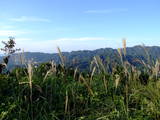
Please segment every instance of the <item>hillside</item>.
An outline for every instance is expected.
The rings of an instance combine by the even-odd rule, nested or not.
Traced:
[[[106,48],[100,48],[102,49],[92,50],[94,51],[86,50],[80,51],[64,52],[62,53],[65,58],[66,66],[69,67],[77,67],[80,69],[88,69],[91,61],[92,61],[94,56],[99,56],[102,60],[104,62],[109,62],[115,61],[120,62],[116,59],[120,57],[119,56],[117,50],[118,49]],[[15,54],[12,56],[9,64],[9,68],[14,68],[12,67],[16,65],[20,65],[20,64],[22,60],[20,59],[25,59],[25,61],[31,60],[38,63],[42,63],[47,62],[53,60],[58,64],[60,61],[59,55],[56,53],[53,54],[36,52],[26,52],[22,54]],[[132,47],[128,47],[127,50],[127,54],[126,58],[131,64],[136,65],[135,59],[139,59],[145,61],[148,59],[147,54],[149,54],[150,57],[153,61],[160,57],[160,47],[156,46],[151,47],[147,47],[143,48],[142,46],[136,46]],[[148,53],[146,53],[147,51]],[[2,60],[2,57],[1,58]]]

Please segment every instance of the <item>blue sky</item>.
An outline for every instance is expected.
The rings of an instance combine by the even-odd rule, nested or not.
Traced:
[[[160,46],[160,0],[0,0],[0,40],[7,40],[9,36],[14,36],[17,43],[17,47],[24,49],[24,51],[28,51],[51,52],[49,53],[57,52],[56,47],[59,46],[64,51],[81,50],[86,49],[93,50],[93,49],[109,47],[116,48],[121,47],[122,39],[125,38],[127,39],[127,46],[131,46],[138,45],[143,43],[146,45],[153,45]]]

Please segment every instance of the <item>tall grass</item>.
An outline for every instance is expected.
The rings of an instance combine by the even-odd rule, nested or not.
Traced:
[[[0,99],[1,103],[0,108],[0,120],[20,119],[27,120],[137,120],[135,119],[144,120],[160,120],[160,86],[160,63],[158,59],[154,64],[151,64],[148,68],[148,64],[141,60],[138,60],[144,67],[140,69],[132,65],[128,62],[126,58],[127,54],[126,44],[126,40],[123,40],[123,48],[118,50],[119,57],[121,64],[115,63],[112,67],[111,71],[107,70],[107,64],[105,63],[96,55],[91,63],[90,72],[86,73],[81,72],[78,68],[72,69],[65,68],[65,60],[62,54],[60,49],[58,48],[59,55],[61,60],[61,66],[58,65],[52,61],[48,63],[44,63],[35,68],[33,64],[29,63],[26,68],[21,68],[13,70],[11,74],[7,75],[0,75],[1,84]]]

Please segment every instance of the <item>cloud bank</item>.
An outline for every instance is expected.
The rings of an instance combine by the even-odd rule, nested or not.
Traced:
[[[85,13],[98,14],[106,14],[113,13],[126,12],[129,10],[125,8],[119,8],[117,9],[111,9],[97,10],[89,10],[85,11]]]
[[[0,30],[0,36],[2,37],[15,36],[25,34],[28,32],[14,30]]]
[[[19,22],[52,22],[48,19],[35,17],[23,16],[22,16],[18,18],[13,18],[9,19],[12,21]]]
[[[17,47],[23,49],[24,49],[24,51],[41,52],[52,53],[56,53],[57,51],[57,46],[59,46],[60,47],[62,51],[68,51],[85,50],[92,50],[100,48],[110,47],[110,46],[114,47],[118,47],[116,46],[120,44],[111,45],[110,43],[114,40],[110,38],[100,37],[81,37],[77,38],[61,38],[52,40],[48,40],[38,41],[28,38],[19,38],[15,39],[17,44]],[[117,39],[117,40],[121,42],[121,39]],[[115,42],[117,43],[116,40]]]

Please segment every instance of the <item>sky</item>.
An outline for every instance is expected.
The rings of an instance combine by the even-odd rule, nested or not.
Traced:
[[[22,49],[25,51],[38,52],[53,53],[57,52],[57,47],[58,45],[62,51],[90,50],[101,48],[108,48],[106,47],[117,48],[122,47],[122,39],[126,38],[128,47],[138,45],[144,44],[148,46],[160,46],[160,0],[0,0],[0,41],[7,41],[9,36],[15,37],[16,45],[17,47]],[[0,43],[0,47],[4,46]]]

